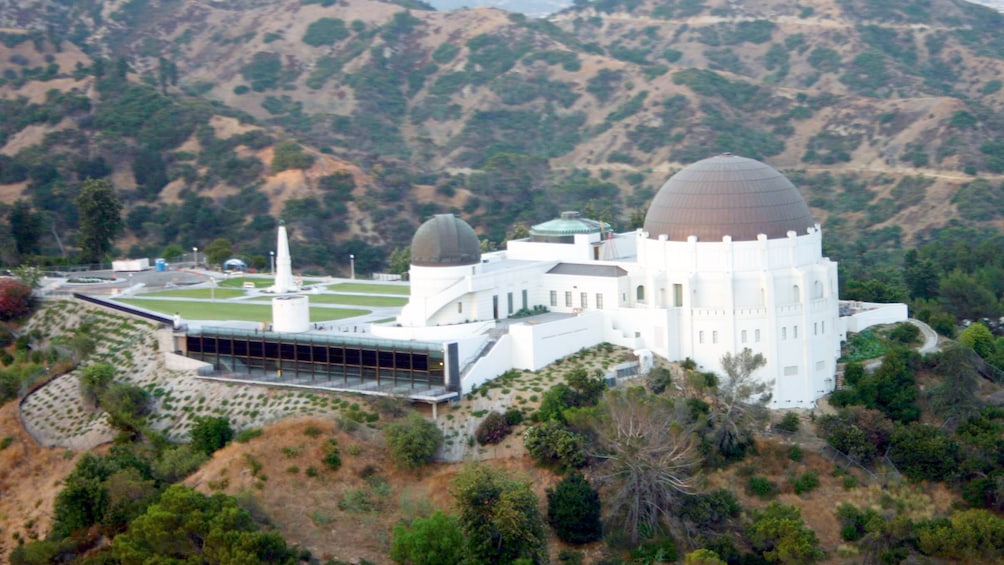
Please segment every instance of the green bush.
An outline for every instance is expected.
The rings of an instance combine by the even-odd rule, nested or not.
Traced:
[[[343,20],[336,18],[325,17],[311,23],[308,27],[302,39],[304,43],[316,47],[333,44],[348,37],[350,33]]]
[[[553,490],[549,489],[547,493],[548,509],[548,520],[559,539],[567,543],[580,544],[595,541],[602,538],[601,511],[599,494],[580,473],[576,472],[562,479]]]
[[[802,494],[810,491],[818,487],[820,483],[818,475],[815,471],[809,470],[799,475],[792,480],[792,485],[796,494]]]
[[[210,455],[217,450],[223,447],[233,439],[234,432],[228,417],[200,416],[195,419],[195,424],[190,433],[192,449]]]
[[[776,428],[785,432],[794,433],[798,432],[800,424],[800,420],[797,413],[793,412],[787,412],[782,418],[780,422],[775,425]]]
[[[504,415],[492,410],[476,428],[475,437],[480,445],[496,444],[502,441],[505,437],[511,433],[511,428]]]
[[[765,477],[756,475],[754,475],[749,478],[748,485],[748,491],[761,498],[771,498],[776,494],[777,490],[775,485]]]
[[[338,443],[332,439],[327,441],[323,448],[323,456],[322,461],[328,469],[334,471],[338,470],[341,466],[340,449]]]
[[[413,412],[403,421],[390,424],[384,428],[384,434],[390,453],[391,458],[399,468],[411,470],[416,469],[431,462],[443,441],[442,431],[434,423],[427,420],[417,413]]]

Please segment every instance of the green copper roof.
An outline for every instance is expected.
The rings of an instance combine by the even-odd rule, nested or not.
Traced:
[[[567,211],[562,213],[560,218],[555,219],[539,224],[533,226],[530,231],[531,236],[565,236],[577,234],[597,233],[611,231],[611,226],[607,223],[589,219],[582,217],[580,212],[572,211]]]

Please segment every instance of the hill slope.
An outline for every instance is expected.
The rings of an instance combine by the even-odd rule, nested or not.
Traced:
[[[998,33],[1004,18],[991,10],[957,0],[889,4],[875,0],[834,0],[803,7],[769,0],[743,3],[603,0],[538,20],[487,8],[438,13],[375,0],[294,4],[265,0],[219,3],[173,0],[81,2],[44,11],[40,1],[0,3],[8,23],[39,30],[37,59],[76,48],[129,66],[128,78],[160,87],[161,92],[213,100],[212,109],[296,138],[315,157],[335,156],[357,166],[352,193],[316,191],[313,179],[348,166],[338,162],[289,181],[236,165],[247,176],[231,179],[229,193],[184,167],[182,146],[159,149],[174,184],[154,191],[129,229],[145,243],[142,220],[202,191],[199,208],[232,211],[234,195],[244,203],[269,200],[252,210],[236,206],[236,219],[204,222],[198,232],[204,240],[219,236],[243,242],[243,251],[262,256],[269,247],[255,238],[271,217],[284,216],[306,244],[297,255],[310,263],[335,268],[331,257],[354,251],[366,271],[378,267],[390,248],[406,245],[419,222],[432,213],[451,210],[463,214],[488,240],[501,241],[512,224],[542,222],[565,208],[580,208],[610,219],[621,229],[632,227],[656,189],[675,168],[723,150],[750,156],[791,171],[819,215],[842,239],[893,228],[901,241],[957,218],[997,229],[1004,227],[1003,203],[974,204],[999,187],[1004,170],[1003,117],[1004,42]],[[17,96],[18,76],[44,61],[15,64],[10,52],[1,64],[8,72],[4,97]],[[42,88],[74,88],[65,78],[77,61],[61,62]],[[3,150],[14,156],[42,134],[21,128]],[[38,183],[2,185],[5,200],[39,193]],[[125,162],[112,164],[117,185],[131,188]],[[181,240],[176,221],[160,236],[158,246]],[[95,74],[83,53],[78,75]],[[301,183],[309,190],[291,193],[276,187]]]

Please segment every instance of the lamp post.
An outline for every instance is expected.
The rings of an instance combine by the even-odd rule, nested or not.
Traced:
[[[194,268],[198,268],[198,247],[194,247],[192,248],[194,259]]]
[[[210,281],[211,297],[211,302],[215,302],[215,297],[216,279],[212,277],[210,277],[209,283]]]
[[[355,258],[354,254],[350,254],[350,275],[352,280],[355,280],[355,269],[354,262]]]
[[[275,272],[275,253],[274,251],[270,251],[270,256],[271,274],[274,278]]]

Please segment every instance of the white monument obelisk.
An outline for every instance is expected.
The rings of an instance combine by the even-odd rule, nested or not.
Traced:
[[[273,330],[279,332],[306,332],[309,328],[309,299],[302,295],[275,296],[272,300],[273,320]],[[276,256],[276,274],[274,284],[271,291],[277,294],[287,294],[301,291],[300,287],[295,281],[292,274],[287,232],[283,222],[280,222],[278,230]]]
[[[279,294],[291,292],[297,292],[301,289],[295,282],[291,268],[291,259],[289,249],[288,238],[284,222],[280,221],[278,229],[276,256],[276,271],[274,283],[271,289],[272,292]]]

